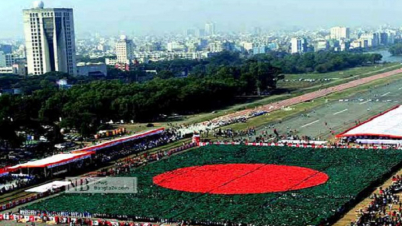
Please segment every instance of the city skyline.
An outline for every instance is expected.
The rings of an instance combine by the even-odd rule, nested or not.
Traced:
[[[197,2],[191,2],[183,0],[173,0],[168,2],[160,0],[149,1],[143,0],[120,0],[118,5],[111,6],[110,0],[88,0],[84,2],[77,0],[66,1],[58,0],[44,0],[45,8],[74,8],[76,20],[76,34],[81,35],[87,33],[99,33],[103,35],[115,35],[122,34],[133,35],[160,34],[172,32],[181,32],[190,28],[203,28],[206,22],[215,22],[217,32],[242,31],[248,31],[257,26],[263,29],[277,30],[282,29],[304,28],[308,29],[321,27],[344,26],[352,27],[359,26],[376,26],[384,24],[389,24],[393,26],[402,26],[397,19],[402,3],[392,0],[345,1],[347,0],[331,1],[306,0],[302,2],[296,0],[272,1],[253,0],[249,1],[241,0],[221,0],[217,1],[207,0],[201,0]],[[0,27],[2,31],[1,38],[23,38],[22,20],[20,15],[23,9],[32,7],[32,0],[0,1],[0,8],[5,9],[0,16]]]

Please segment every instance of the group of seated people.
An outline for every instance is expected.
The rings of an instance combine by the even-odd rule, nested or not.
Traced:
[[[99,171],[97,176],[114,176],[118,175],[122,173],[127,173],[136,168],[147,163],[160,160],[165,157],[170,156],[181,151],[187,150],[187,149],[195,146],[197,144],[193,143],[188,143],[190,144],[184,144],[181,147],[163,151],[163,150],[155,153],[149,154],[146,153],[141,155],[137,155],[132,157],[127,157],[127,158],[117,162],[115,164],[112,168],[107,169],[103,169]]]
[[[215,137],[225,137],[229,138],[242,137],[248,137],[256,135],[256,131],[255,127],[251,127],[244,130],[240,130],[226,129],[225,130],[219,129],[213,131],[214,138]]]
[[[126,156],[144,151],[150,149],[167,144],[168,143],[181,139],[181,134],[175,130],[171,129],[168,129],[161,134],[153,136],[152,137],[140,140],[129,145],[126,145],[123,147],[113,151],[108,150],[106,151],[97,153],[96,159],[103,163],[112,161],[120,158]]]
[[[391,226],[402,226],[402,203],[400,197],[397,193],[402,190],[402,176],[398,175],[392,177],[392,184],[388,188],[384,188],[380,187],[376,193],[370,197],[372,200],[369,205],[365,208],[357,211],[357,219],[353,222],[351,222],[350,226],[380,226],[384,225]]]
[[[9,175],[1,177],[0,178],[0,194],[2,194],[16,190],[20,188],[23,188],[36,183],[36,181],[35,177],[31,176],[23,176],[13,175],[9,174]]]

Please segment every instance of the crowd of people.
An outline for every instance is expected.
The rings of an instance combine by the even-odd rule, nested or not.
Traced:
[[[402,226],[402,201],[401,203],[399,192],[402,191],[402,176],[398,175],[392,177],[392,183],[390,187],[386,188],[379,187],[378,191],[370,197],[372,200],[368,206],[357,211],[357,218],[355,222],[351,222],[350,226],[384,226],[382,225],[391,226]]]
[[[36,183],[37,182],[35,177],[34,176],[22,175],[13,175],[9,174],[6,176],[0,177],[0,195],[6,193],[23,188]]]
[[[101,177],[106,176],[117,176],[123,174],[128,173],[138,167],[152,162],[161,160],[161,159],[186,150],[197,145],[194,143],[188,143],[176,148],[166,150],[162,150],[158,152],[150,154],[146,153],[126,158],[115,163],[114,166],[108,169],[104,169],[97,171],[97,175],[90,175],[93,176],[97,176]],[[19,214],[24,215],[30,215],[39,216],[45,222],[49,220],[49,217],[54,217],[61,218],[66,217],[70,219],[73,218],[77,218],[76,225],[94,225],[90,223],[91,219],[108,218],[106,219],[115,218],[129,218],[126,216],[113,216],[106,214],[92,214],[88,212],[78,213],[80,212],[67,212],[47,211],[25,210],[19,210]],[[133,220],[136,222],[160,222],[156,225],[159,225],[165,223],[173,223],[166,219],[159,219],[153,218],[136,216]],[[106,220],[99,220],[98,225],[110,225],[105,222],[111,222]],[[144,224],[137,223],[128,225],[134,225],[141,226],[146,225],[151,226],[151,224]],[[120,225],[124,225],[128,224],[128,222],[120,222]],[[183,225],[181,224],[175,224],[178,225]]]
[[[256,131],[255,127],[251,127],[244,130],[223,129],[218,129],[213,131],[213,135],[215,138],[220,137],[230,138],[245,137],[249,137],[254,136],[256,135]]]
[[[117,150],[104,152],[100,152],[96,155],[96,159],[99,159],[102,163],[111,161],[133,154],[148,150],[157,147],[176,141],[182,138],[181,132],[174,129],[166,129],[162,134],[156,135],[149,138],[145,138],[138,140],[138,141],[126,146],[120,147]]]
[[[108,169],[104,169],[98,172],[97,176],[115,176],[123,173],[127,173],[136,168],[143,165],[147,164],[151,162],[158,161],[165,157],[167,157],[179,152],[183,151],[196,146],[196,143],[187,143],[179,147],[168,150],[162,150],[155,153],[149,154],[148,153],[140,154],[117,161],[114,166]]]
[[[272,142],[276,143],[284,141],[284,140],[289,141],[301,141],[305,142],[314,141],[318,139],[312,137],[303,135],[299,135],[297,129],[285,128],[287,129],[283,131],[279,131],[274,125],[269,125],[264,128],[258,131],[255,127],[251,127],[244,130],[222,129],[215,129],[212,133],[215,138],[222,138],[224,142],[232,142],[255,143],[272,143]],[[205,132],[201,132],[201,137],[209,137]]]

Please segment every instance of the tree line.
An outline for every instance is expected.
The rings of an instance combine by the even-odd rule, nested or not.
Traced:
[[[398,43],[393,45],[389,48],[389,52],[394,56],[397,56],[402,55],[402,43]]]

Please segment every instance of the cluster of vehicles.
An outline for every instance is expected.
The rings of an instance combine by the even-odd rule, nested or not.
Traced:
[[[305,78],[301,78],[299,79],[285,79],[281,81],[286,82],[312,82],[310,83],[317,82],[328,82],[334,80],[333,78],[323,78],[319,79]]]
[[[368,100],[364,99],[339,99],[339,102],[350,102],[348,101],[353,102],[398,102],[398,101],[387,99],[388,100],[372,99],[366,99]]]

